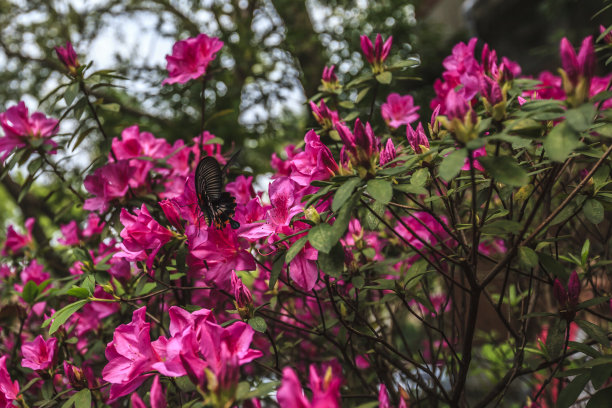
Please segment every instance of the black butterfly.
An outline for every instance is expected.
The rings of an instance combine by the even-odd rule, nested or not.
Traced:
[[[205,216],[209,228],[213,223],[216,228],[223,229],[228,222],[234,230],[239,228],[240,224],[236,221],[232,219],[235,213],[236,204],[235,199],[227,192],[223,191],[223,180],[221,167],[215,157],[207,156],[200,161],[197,167],[195,175],[195,185],[198,202],[199,207]]]

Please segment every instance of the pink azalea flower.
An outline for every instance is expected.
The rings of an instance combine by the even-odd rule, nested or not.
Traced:
[[[70,41],[67,41],[65,47],[58,46],[54,47],[58,58],[69,70],[72,75],[76,75],[76,70],[80,65],[75,51]]]
[[[123,160],[113,163],[109,163],[95,170],[94,173],[87,176],[84,181],[84,185],[87,191],[96,197],[86,199],[83,208],[90,211],[106,211],[111,201],[124,199],[129,189],[131,180],[136,169],[131,166],[127,160]]]
[[[55,147],[58,145],[49,138],[56,134],[58,130],[58,120],[46,117],[43,113],[35,112],[30,116],[28,110],[22,100],[18,105],[8,108],[6,112],[0,113],[0,125],[5,133],[4,137],[0,137],[0,153],[5,152],[0,158],[3,162],[8,157],[15,148],[22,148],[28,146],[31,142],[42,139],[42,145],[46,144]],[[49,153],[55,153],[54,150]]]
[[[71,222],[65,225],[61,225],[60,229],[64,237],[58,238],[58,242],[63,245],[68,246],[74,245],[78,244],[80,240],[79,233],[80,232],[77,224],[75,220],[72,220]]]
[[[431,245],[436,245],[440,240],[445,241],[450,238],[440,223],[431,215],[425,212],[415,212],[411,217],[402,217],[403,222],[411,229],[409,230],[400,223],[396,224],[396,231],[402,236],[414,247],[419,250],[425,247],[423,241]],[[440,217],[443,222],[447,222],[444,217]],[[415,236],[410,230],[414,232]]]
[[[298,153],[298,149],[293,145],[285,146],[285,152],[287,156],[287,160],[284,160],[278,157],[277,153],[273,153],[270,163],[271,167],[277,172],[273,178],[285,176],[289,176],[291,173],[291,162],[294,156]]]
[[[544,71],[539,74],[538,78],[541,83],[536,87],[536,91],[528,92],[524,96],[530,96],[536,99],[548,99],[565,100],[566,95],[562,88],[562,81],[561,77],[553,75],[550,71]]]
[[[104,230],[105,222],[99,222],[101,221],[97,214],[93,213],[89,213],[87,220],[87,224],[84,230],[82,232],[83,237],[91,237],[95,235],[98,235]]]
[[[390,137],[385,145],[385,148],[381,150],[380,155],[380,165],[383,166],[385,165],[396,158],[396,149],[391,138]]]
[[[246,308],[253,305],[253,301],[252,294],[242,281],[236,274],[233,270],[232,272],[231,279],[232,288],[232,292],[234,296],[237,308]]]
[[[142,307],[133,312],[132,322],[123,324],[116,328],[111,342],[107,344],[105,354],[108,361],[102,372],[103,379],[111,383],[109,402],[113,402],[119,398],[132,392],[138,388],[151,374],[143,374],[152,369],[152,365],[159,359],[151,345],[149,330],[151,325],[145,321],[146,307]]]
[[[165,392],[163,388],[160,383],[159,376],[155,376],[150,392],[150,402],[151,408],[166,408],[167,404],[165,396]]]
[[[298,184],[302,186],[309,186],[312,181],[317,180],[325,180],[338,171],[338,167],[329,148],[320,141],[320,137],[312,129],[304,136],[305,144],[304,151],[297,154],[291,159],[291,173],[290,178]]]
[[[335,83],[339,80],[334,72],[335,68],[335,64],[330,66],[325,66],[322,75],[322,82],[327,83]]]
[[[424,130],[423,126],[421,122],[419,122],[415,131],[410,124],[407,126],[406,131],[407,139],[409,144],[412,148],[417,154],[423,153],[423,148],[429,149],[430,145]]]
[[[340,390],[342,379],[334,376],[330,366],[323,377],[319,376],[314,365],[311,365],[309,370],[310,378],[310,388],[312,392],[312,400],[308,400],[304,395],[299,379],[293,369],[287,367],[283,369],[283,376],[281,385],[277,392],[277,399],[281,408],[339,408]]]
[[[353,134],[346,126],[339,124],[335,127],[339,135],[349,156],[350,161],[355,165],[362,165],[367,166],[374,155],[379,153],[380,141],[374,134],[370,124],[368,122],[364,127],[360,119],[356,119]]]
[[[604,77],[593,77],[591,80],[589,95],[590,98],[598,94],[607,90],[607,86],[609,82],[612,78],[612,75],[608,75]],[[612,97],[603,102],[601,109],[603,110],[608,109],[612,107]]]
[[[57,338],[53,337],[46,341],[43,339],[42,335],[37,336],[33,342],[27,342],[23,344],[21,349],[23,357],[21,364],[23,366],[35,370],[45,370],[52,367],[55,363],[56,358],[55,354],[57,349]]]
[[[417,112],[420,108],[419,106],[415,106],[413,98],[411,95],[402,96],[396,93],[388,94],[387,101],[381,105],[381,114],[386,123],[392,128],[397,128],[402,125],[407,125],[419,119],[419,116]]]
[[[222,230],[212,228],[207,230],[207,235],[197,231],[188,234],[190,250],[187,261],[192,273],[199,273],[204,277],[207,282],[210,282],[225,290],[229,290],[231,285],[230,279],[232,270],[240,271],[245,270],[254,270],[256,265],[253,257],[249,250],[249,245],[246,241],[239,239],[237,232],[229,227],[227,227]]]
[[[485,170],[482,166],[477,159],[477,157],[486,156],[486,150],[484,146],[472,152],[473,156],[473,163],[474,169],[478,170],[479,171],[483,171]],[[470,170],[470,164],[469,157],[465,159],[464,165],[461,169],[461,170],[468,171]]]
[[[180,83],[183,84],[192,79],[196,79],[206,74],[207,67],[211,61],[215,59],[217,52],[223,47],[223,42],[215,37],[210,37],[205,34],[199,34],[197,37],[179,41],[173,44],[172,55],[166,55],[168,73],[169,77],[162,82],[163,85],[168,84]]]
[[[2,256],[9,256],[12,254],[18,254],[21,250],[29,245],[33,242],[32,235],[32,231],[35,220],[34,218],[28,218],[25,222],[26,234],[22,235],[16,232],[11,224],[7,229],[6,240],[3,247],[2,252]]]
[[[320,99],[319,106],[312,101],[311,100],[310,105],[313,115],[318,123],[325,129],[333,129],[337,123],[342,123],[340,119],[337,111],[332,110],[326,105],[324,100]]]
[[[601,41],[602,41],[606,44],[612,44],[612,32],[608,32],[603,38]],[[599,26],[600,32],[600,34],[602,34],[607,31],[607,28],[602,25]]]
[[[362,35],[360,38],[361,47],[367,61],[372,65],[379,65],[383,63],[386,59],[390,51],[392,43],[392,35],[383,44],[383,40],[381,34],[377,34],[374,47],[368,36]]]
[[[243,175],[239,175],[234,181],[226,184],[225,189],[229,193],[236,198],[236,203],[239,205],[245,205],[252,200],[251,199],[255,197],[255,192],[253,186],[253,176],[246,177]]]
[[[121,246],[121,251],[115,257],[123,257],[130,261],[139,261],[146,260],[146,264],[149,269],[152,267],[153,261],[157,253],[161,248],[165,244],[172,239],[173,234],[152,218],[145,204],[142,204],[141,210],[135,209],[135,215],[130,214],[126,209],[122,209],[120,216],[120,221],[125,227],[120,234],[123,239]]]
[[[313,289],[318,278],[318,269],[316,261],[318,257],[318,251],[311,246],[308,242],[303,249],[296,255],[289,265],[289,275],[295,284],[306,291],[309,291]]]
[[[13,403],[18,397],[19,392],[20,388],[17,379],[13,382],[10,377],[6,367],[6,361],[8,357],[7,355],[0,357],[0,407],[5,408],[9,408],[14,406]]]
[[[37,259],[33,259],[28,266],[23,269],[20,275],[23,285],[30,281],[32,281],[38,285],[50,278],[50,274],[44,271],[44,266],[38,263]]]
[[[563,70],[565,71],[571,83],[576,85],[580,76],[589,79],[593,76],[595,68],[596,60],[592,36],[588,36],[583,41],[578,55],[576,56],[574,49],[570,42],[565,37],[561,40],[560,47],[560,51]]]

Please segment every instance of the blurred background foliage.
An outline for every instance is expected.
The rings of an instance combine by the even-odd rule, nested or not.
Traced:
[[[605,4],[599,0],[332,0],[27,0],[0,0],[0,105],[2,111],[23,99],[30,108],[58,118],[66,105],[51,98],[39,105],[39,101],[60,82],[65,81],[63,67],[56,58],[53,47],[72,40],[82,63],[93,62],[93,69],[113,69],[127,79],[115,83],[121,87],[91,89],[98,101],[114,108],[100,111],[107,134],[117,137],[125,127],[135,124],[172,142],[178,139],[190,140],[201,132],[200,112],[202,81],[191,81],[184,85],[160,86],[166,75],[164,55],[169,54],[174,41],[204,33],[222,38],[225,46],[209,69],[210,77],[206,83],[206,128],[224,141],[226,152],[241,147],[240,164],[256,173],[268,171],[271,152],[280,153],[285,145],[299,142],[314,121],[305,102],[317,92],[324,65],[336,64],[341,83],[347,83],[365,67],[358,40],[360,35],[393,35],[392,55],[418,56],[422,64],[409,72],[411,78],[399,79],[378,91],[377,106],[392,92],[412,94],[420,108],[421,119],[427,121],[430,114],[429,102],[433,95],[433,81],[442,73],[442,62],[455,43],[476,36],[491,45],[497,52],[519,62],[525,74],[534,74],[544,69],[554,70],[559,66],[558,42],[565,35],[576,45],[585,35],[598,34],[597,25],[611,21],[610,9],[593,17]],[[78,186],[90,161],[109,151],[99,134],[92,133],[77,150],[63,152],[62,165],[72,169],[71,178]],[[23,216],[38,216],[44,208],[71,202],[57,180],[50,175],[43,186],[34,187],[27,197],[34,208],[22,208]],[[16,196],[13,181],[20,182],[20,172],[13,172],[2,180],[5,196]],[[78,126],[66,118],[60,129],[68,135]],[[377,128],[384,126],[377,108],[372,120]],[[0,220],[12,215],[7,206]],[[69,213],[59,218],[70,220]]]

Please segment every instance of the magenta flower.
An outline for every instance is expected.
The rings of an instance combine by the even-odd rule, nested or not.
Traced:
[[[413,97],[409,95],[402,96],[396,93],[392,93],[388,95],[387,100],[381,107],[381,114],[386,123],[392,128],[397,128],[402,125],[407,125],[417,120],[419,116],[416,112],[421,108],[414,105]]]
[[[101,221],[98,215],[94,213],[89,213],[87,220],[87,224],[81,234],[85,237],[91,237],[95,235],[99,235],[104,229],[105,225],[105,222],[99,222]]]
[[[226,184],[225,189],[229,193],[236,198],[236,202],[239,206],[241,205],[245,205],[251,201],[256,195],[253,186],[253,176],[246,177],[243,175],[239,175],[234,181]]]
[[[484,146],[478,149],[477,149],[472,152],[474,169],[478,170],[479,171],[485,171],[485,170],[477,159],[477,157],[485,156],[487,155],[485,147]],[[469,157],[467,157],[464,162],[464,166],[460,169],[464,171],[469,171],[470,169],[470,164]]]
[[[2,256],[9,256],[12,254],[19,254],[21,250],[31,244],[33,240],[32,237],[32,232],[33,226],[35,221],[34,218],[29,218],[25,221],[26,233],[22,235],[15,231],[14,227],[10,224],[7,230],[6,239],[2,251]]]
[[[149,330],[151,325],[145,321],[146,307],[142,307],[133,312],[132,322],[123,324],[116,328],[111,342],[107,345],[105,353],[108,363],[104,368],[102,372],[103,379],[111,383],[110,398],[108,402],[112,402],[123,396],[133,392],[152,374],[143,374],[152,369],[152,365],[160,360],[151,345]]]
[[[612,44],[612,31],[610,31],[603,37],[602,41],[607,44]],[[602,25],[601,24],[599,28],[600,30],[600,34],[602,34],[607,31],[607,28]]]
[[[23,344],[21,349],[23,357],[21,364],[23,366],[35,370],[45,370],[53,367],[56,359],[57,342],[57,338],[53,337],[46,341],[43,339],[42,335],[38,335],[33,342],[27,342]]]
[[[23,285],[30,281],[32,281],[38,285],[50,278],[50,274],[44,271],[44,266],[38,263],[37,259],[33,259],[28,266],[23,269],[20,275]]]
[[[383,44],[383,40],[381,34],[377,34],[374,46],[368,36],[364,35],[360,36],[361,47],[366,59],[374,68],[375,73],[379,73],[383,71],[382,65],[389,54],[392,43],[392,35]]]
[[[590,79],[594,74],[596,59],[593,44],[593,40],[592,36],[588,36],[583,41],[577,57],[573,47],[567,38],[564,37],[561,41],[560,46],[560,50],[562,66],[570,82],[574,85],[578,84],[579,77]]]
[[[318,105],[311,101],[310,105],[313,115],[318,123],[325,129],[330,130],[334,128],[337,123],[342,123],[340,119],[337,111],[332,110],[328,108],[323,99],[321,99]]]
[[[63,366],[64,373],[70,384],[74,389],[78,390],[82,389],[86,387],[93,386],[93,382],[89,382],[87,376],[81,368],[77,367],[65,360],[64,359]]]
[[[71,222],[65,225],[59,226],[63,236],[64,237],[58,238],[58,242],[63,245],[68,246],[75,245],[79,243],[80,239],[80,233],[79,228],[75,220],[72,220]]]
[[[339,80],[334,72],[335,68],[335,64],[330,66],[331,67],[325,66],[322,75],[322,81],[325,83],[335,83]]]
[[[58,58],[68,69],[70,73],[74,76],[78,67],[80,67],[79,61],[75,51],[70,41],[66,41],[66,47],[56,46],[55,49]]]
[[[407,126],[406,131],[407,139],[409,144],[415,152],[415,153],[420,154],[425,150],[429,149],[430,145],[421,122],[419,122],[415,131],[410,124]]]
[[[180,83],[183,84],[192,79],[196,79],[206,74],[207,67],[211,61],[215,59],[217,52],[223,47],[223,42],[215,37],[209,37],[205,34],[199,34],[197,37],[179,41],[173,45],[172,54],[166,56],[169,77],[162,82],[163,85],[168,84]]]
[[[560,305],[568,307],[575,307],[579,302],[579,297],[581,289],[580,279],[576,271],[573,271],[568,281],[567,290],[557,277],[554,282],[554,294],[556,298]]]
[[[120,201],[126,197],[129,189],[129,184],[135,170],[126,159],[115,163],[109,163],[95,170],[94,173],[87,176],[84,181],[84,186],[88,192],[96,197],[86,199],[83,208],[90,211],[107,211],[110,202],[116,200]]]
[[[141,261],[146,260],[146,264],[149,269],[152,267],[153,261],[157,253],[163,245],[170,241],[173,236],[172,232],[162,226],[155,220],[151,216],[144,202],[140,210],[136,209],[134,215],[130,214],[126,209],[122,209],[120,216],[120,221],[125,227],[120,234],[123,239],[121,246],[121,251],[116,256],[125,258],[130,261]]]
[[[281,408],[339,408],[340,390],[342,379],[334,376],[331,366],[327,368],[324,377],[320,377],[314,365],[311,365],[309,370],[310,378],[309,384],[312,392],[312,401],[308,400],[304,395],[299,379],[293,369],[287,367],[283,369],[283,376],[281,385],[277,392],[277,399]]]
[[[380,140],[374,134],[370,124],[368,122],[364,127],[360,119],[356,119],[353,134],[345,125],[337,124],[336,128],[341,139],[351,162],[355,166],[363,166],[367,168],[371,167],[372,158],[379,153]]]
[[[380,165],[383,166],[385,165],[396,158],[396,149],[391,138],[389,138],[386,143],[384,149],[381,150],[380,155]]]
[[[7,355],[0,357],[0,407],[5,408],[10,408],[14,406],[13,401],[17,400],[20,388],[17,379],[13,382],[10,377],[6,367],[6,361],[8,357]]]
[[[151,408],[167,408],[167,402],[165,396],[165,392],[163,388],[160,383],[159,376],[155,376],[150,392],[150,404]]]
[[[296,154],[291,161],[291,173],[290,178],[301,186],[309,186],[312,181],[317,180],[325,180],[338,171],[338,166],[334,159],[332,154],[328,147],[320,141],[320,137],[312,129],[304,136],[305,146],[304,151]]]
[[[488,76],[484,76],[483,79],[482,90],[482,94],[489,104],[493,106],[503,101],[503,96],[501,88],[498,82]]]
[[[58,120],[46,117],[43,113],[35,112],[30,116],[28,110],[22,100],[18,105],[8,108],[6,112],[0,113],[0,126],[3,129],[5,136],[0,138],[0,153],[5,152],[0,158],[3,162],[8,157],[15,148],[22,148],[30,145],[34,146],[43,145],[58,146],[50,138],[56,134],[58,129]],[[55,153],[54,150],[49,153]]]
[[[189,252],[187,260],[191,273],[199,273],[208,282],[212,283],[225,290],[229,290],[231,286],[231,274],[232,270],[240,271],[245,270],[254,270],[256,265],[253,256],[249,251],[249,244],[244,240],[240,239],[236,231],[228,227],[221,230],[213,228],[207,230],[207,234],[203,231],[188,233],[189,241]]]
[[[234,271],[232,271],[231,280],[232,287],[232,291],[234,295],[236,306],[240,309],[251,307],[253,303],[252,295],[248,288],[243,284],[242,280],[238,277]]]

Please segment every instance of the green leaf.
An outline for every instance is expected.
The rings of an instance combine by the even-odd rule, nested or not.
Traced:
[[[355,189],[360,183],[361,179],[357,177],[350,178],[339,187],[334,196],[332,204],[332,211],[337,212],[344,204],[350,197]]]
[[[104,110],[110,111],[113,112],[119,112],[120,110],[120,105],[116,103],[110,103],[106,104],[102,104],[98,105]]]
[[[293,243],[293,245],[287,250],[286,255],[285,261],[287,264],[291,262],[298,253],[302,250],[306,243],[308,239],[308,236],[303,236]]]
[[[387,180],[381,179],[370,179],[367,184],[367,190],[369,194],[382,204],[387,204],[391,201],[393,194],[393,190],[391,182]]]
[[[356,103],[360,103],[364,98],[367,94],[370,89],[370,87],[366,87],[359,92],[355,101]]]
[[[256,316],[248,320],[248,324],[256,331],[262,333],[266,332],[267,326],[266,322],[262,317],[258,316]]]
[[[544,141],[544,147],[551,160],[559,162],[565,161],[570,154],[581,144],[579,140],[577,132],[566,124],[566,122],[562,122],[553,128]]]
[[[575,402],[578,397],[582,392],[590,379],[590,373],[586,373],[580,375],[576,377],[566,386],[561,391],[558,398],[557,403],[557,408],[567,408]]]
[[[263,318],[264,317],[256,316],[251,318],[250,318],[248,323],[253,329],[253,330],[257,331],[261,333],[265,333],[268,326]]]
[[[596,225],[601,223],[604,219],[604,208],[601,202],[595,199],[587,199],[583,206],[582,211],[586,218],[592,223]]]
[[[597,350],[589,345],[572,341],[569,341],[568,344],[569,347],[580,352],[593,358],[596,358],[601,357],[601,353]]]
[[[89,389],[86,388],[81,390],[72,396],[63,404],[61,408],[69,408],[73,406],[76,408],[91,408],[91,393]]]
[[[76,297],[80,299],[86,299],[88,298],[90,294],[88,290],[84,288],[74,286],[66,292],[67,295]]]
[[[27,282],[22,291],[22,297],[25,302],[30,304],[35,300],[39,293],[39,289],[37,285],[34,281],[31,280]]]
[[[537,266],[539,262],[537,254],[533,249],[523,246],[519,248],[519,259],[522,264],[530,268],[533,268]]]
[[[446,181],[451,181],[460,171],[464,164],[468,154],[467,149],[463,148],[455,151],[450,154],[444,158],[439,167],[439,176]]]
[[[599,389],[606,381],[612,377],[612,364],[608,364],[604,365],[600,365],[596,366],[591,369],[591,381],[595,389]]]
[[[529,183],[529,178],[525,169],[518,165],[518,164],[514,158],[510,156],[501,156],[497,157],[491,156],[481,156],[476,159],[480,162],[490,175],[498,181],[511,186],[521,187]]]
[[[319,252],[318,257],[318,263],[320,268],[322,272],[332,277],[336,278],[340,277],[344,269],[344,250],[342,245],[338,242],[331,250],[329,254],[323,252]]]
[[[556,320],[550,327],[548,331],[546,342],[546,348],[550,359],[554,359],[561,355],[565,338],[567,323],[563,320]]]
[[[586,130],[590,127],[592,123],[596,113],[594,104],[589,103],[581,105],[579,108],[570,109],[565,112],[565,117],[568,125],[576,131],[581,132]]]
[[[579,310],[584,309],[601,304],[602,303],[609,301],[610,297],[604,296],[600,297],[598,297],[590,299],[586,301],[580,303],[575,307]]]
[[[594,324],[584,320],[578,320],[574,320],[591,338],[595,340],[599,343],[607,347],[609,346],[609,341],[606,332],[600,327]]]
[[[279,277],[283,267],[285,263],[286,252],[282,252],[274,261],[270,275],[269,284],[269,289],[273,289]]]
[[[392,186],[397,190],[408,194],[422,195],[426,195],[428,192],[425,188],[414,184],[400,184]]]
[[[380,221],[376,215],[383,217],[385,210],[385,206],[376,200],[370,207],[372,209],[373,213],[371,211],[367,211],[365,219],[367,228],[373,230],[377,228]]]
[[[612,397],[612,387],[607,387],[607,388],[600,390],[592,396],[587,404],[586,408],[609,408]]]
[[[392,80],[392,76],[391,72],[387,71],[377,75],[376,78],[377,81],[382,84],[390,84]]]
[[[89,275],[87,276],[86,276],[81,285],[81,287],[86,289],[89,293],[93,295],[95,288],[96,284],[94,275]]]
[[[79,92],[79,84],[76,82],[70,85],[67,89],[64,94],[64,99],[67,105],[70,106],[78,94]]]
[[[410,183],[416,186],[425,186],[429,177],[429,173],[428,169],[426,169],[422,168],[415,171],[412,175],[410,179]]]
[[[489,224],[485,224],[482,229],[482,232],[488,234],[498,234],[515,233],[520,232],[521,224],[513,220],[499,219]]]
[[[57,331],[59,327],[67,321],[72,315],[86,304],[88,303],[88,299],[84,299],[68,305],[56,312],[54,314],[52,318],[54,319],[50,327],[49,331],[49,335],[51,335]]]
[[[312,246],[316,249],[325,253],[329,253],[331,249],[335,244],[338,241],[333,239],[336,237],[332,230],[332,226],[328,224],[318,224],[309,231],[308,235],[308,239]]]

